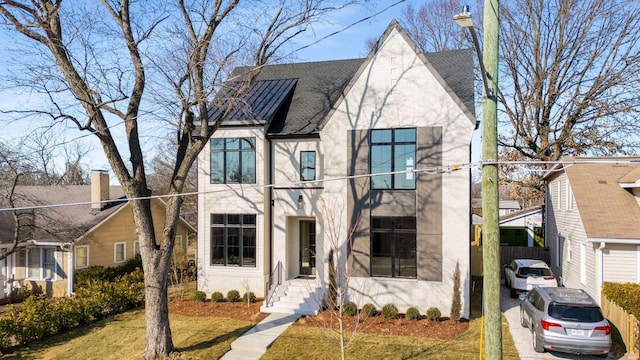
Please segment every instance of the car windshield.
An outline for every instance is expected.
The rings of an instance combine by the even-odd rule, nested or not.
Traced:
[[[548,312],[549,316],[560,320],[578,322],[598,322],[604,319],[602,313],[598,307],[590,307],[578,306],[555,304],[549,304]]]
[[[520,275],[529,276],[551,276],[552,274],[550,270],[551,269],[543,268],[537,268],[523,267],[519,269],[519,273]]]

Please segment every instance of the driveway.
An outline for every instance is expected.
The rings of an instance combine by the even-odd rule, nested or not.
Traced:
[[[510,299],[509,292],[504,286],[501,286],[501,309],[505,316],[508,322],[510,332],[512,336],[521,359],[525,360],[532,359],[578,359],[582,360],[589,359],[602,359],[601,357],[595,356],[576,355],[557,352],[536,353],[533,349],[531,331],[527,328],[521,327],[520,322],[519,305],[520,299]],[[611,354],[607,359],[615,359]]]

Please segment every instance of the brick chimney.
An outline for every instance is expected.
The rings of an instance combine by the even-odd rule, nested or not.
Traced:
[[[95,213],[99,212],[105,208],[107,204],[105,201],[109,200],[109,175],[107,170],[92,170],[91,177],[91,212]]]

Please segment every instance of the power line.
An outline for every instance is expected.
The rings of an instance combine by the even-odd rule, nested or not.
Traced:
[[[537,167],[548,165],[559,165],[568,166],[588,164],[635,165],[640,165],[640,158],[635,158],[631,160],[609,159],[594,159],[585,160],[547,161],[482,161],[458,164],[454,164],[409,170],[394,171],[379,173],[371,173],[360,175],[356,175],[332,177],[310,181],[298,181],[274,184],[258,185],[236,184],[225,184],[228,185],[236,185],[247,190],[264,190],[272,188],[298,188],[302,189],[309,188],[328,182],[340,181],[379,176],[414,173],[433,174],[449,174],[460,170],[483,166],[488,164],[507,165],[513,165]],[[232,192],[238,190],[234,188],[221,189],[165,195],[155,195],[143,197],[129,198],[125,201],[138,200],[161,199],[167,198],[193,196],[205,194]],[[105,201],[91,201],[70,203],[52,204],[11,208],[0,208],[0,212],[37,209],[41,209],[74,206],[88,205],[98,203],[109,203],[114,199]],[[537,172],[541,171],[548,172],[564,171],[561,169],[556,169],[552,167],[549,169],[527,169],[528,171]]]

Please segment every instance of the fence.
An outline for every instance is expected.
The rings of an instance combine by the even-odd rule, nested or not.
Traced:
[[[4,298],[7,294],[6,285],[6,278],[2,276],[0,276],[0,299]]]
[[[636,319],[634,315],[629,314],[619,306],[611,301],[602,293],[601,300],[601,307],[606,318],[616,327],[620,334],[628,352],[637,354],[640,350],[639,338],[640,322]]]
[[[545,261],[548,265],[550,262],[550,253],[548,248],[512,246],[500,246],[500,264],[503,265],[508,264],[515,259],[537,259]],[[482,246],[471,246],[471,276],[483,276],[483,264],[482,262],[483,256],[482,252],[483,250]]]

